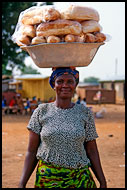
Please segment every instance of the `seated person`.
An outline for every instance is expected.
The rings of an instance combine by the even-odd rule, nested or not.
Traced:
[[[20,94],[17,94],[17,99],[16,97],[17,102],[17,106],[18,112],[19,113],[23,114],[24,108],[23,102],[22,98]]]
[[[42,103],[41,99],[39,97],[38,99],[38,103],[37,101],[38,105]]]
[[[4,96],[2,96],[2,113],[5,114],[8,108],[6,104],[6,100]]]
[[[16,113],[17,111],[17,104],[16,97],[14,95],[9,104],[9,113]]]
[[[27,96],[26,101],[24,109],[25,107],[25,113],[27,114],[30,110],[30,101],[28,97]]]
[[[35,95],[32,99],[30,107],[31,111],[32,114],[33,112],[37,107],[38,105],[37,99],[36,101],[36,97]]]

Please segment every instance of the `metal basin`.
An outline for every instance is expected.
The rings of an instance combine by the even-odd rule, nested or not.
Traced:
[[[65,43],[45,43],[29,46],[22,46],[21,48],[26,51],[28,52],[28,53],[31,57],[36,65],[41,68],[63,67],[71,66],[78,67],[88,66],[92,61],[97,52],[98,48],[105,43],[83,43],[77,42],[69,43],[63,42]]]

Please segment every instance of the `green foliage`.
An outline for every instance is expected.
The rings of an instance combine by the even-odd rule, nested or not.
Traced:
[[[46,5],[53,5],[53,2],[46,2]]]
[[[42,74],[39,72],[35,69],[34,70],[31,66],[27,66],[22,69],[21,70],[21,74]]]
[[[100,82],[99,81],[99,78],[93,77],[87,77],[89,78],[85,78],[83,82],[96,83]]]
[[[18,21],[19,14],[26,9],[32,6],[36,6],[36,2],[2,2],[2,74],[7,74],[8,72],[12,75],[12,71],[16,65],[19,69],[23,69],[21,68],[25,67],[24,60],[27,55],[28,57],[28,54],[24,51],[19,51],[20,49],[21,48],[12,42],[11,37],[14,32],[16,25]],[[10,70],[6,68],[9,66]]]

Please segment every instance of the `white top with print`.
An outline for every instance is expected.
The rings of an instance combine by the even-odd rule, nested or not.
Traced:
[[[80,104],[75,104],[72,108],[66,109],[62,109],[55,106],[54,102],[50,103],[41,104],[36,108],[31,117],[27,129],[31,130],[40,136],[41,142],[38,148],[37,155],[37,159],[40,159],[46,162],[61,166],[68,168],[79,168],[83,167],[89,163],[91,163],[87,156],[84,147],[84,142],[90,141],[98,137],[95,126],[93,114],[89,108],[84,106]]]

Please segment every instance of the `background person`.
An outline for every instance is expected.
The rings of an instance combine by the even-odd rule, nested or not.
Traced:
[[[25,107],[24,105],[25,112],[26,114],[30,112],[30,101],[28,97],[26,98]]]
[[[17,94],[16,98],[17,106],[17,113],[24,114],[24,110],[25,112],[24,107],[24,106],[22,98],[20,94]]]
[[[4,115],[7,111],[8,108],[6,103],[6,99],[3,95],[2,97],[2,114]]]
[[[14,95],[10,101],[9,106],[9,113],[17,113],[17,101],[15,96]]]
[[[37,170],[36,173],[35,188],[50,188],[54,187],[63,188],[81,188],[79,187],[88,188],[96,188],[95,182],[89,169],[91,167],[100,184],[100,188],[106,188],[106,181],[102,169],[97,146],[96,142],[96,138],[98,137],[95,126],[94,119],[93,115],[89,108],[86,107],[81,104],[76,104],[71,101],[76,87],[79,81],[79,72],[74,69],[68,68],[57,68],[52,74],[49,81],[51,86],[55,90],[56,94],[56,100],[51,103],[44,103],[39,105],[32,114],[31,118],[27,127],[29,130],[29,142],[21,178],[19,185],[19,188],[25,188],[28,181],[38,162]]]
[[[42,103],[41,99],[39,97],[37,103],[38,105]]]
[[[37,107],[38,105],[38,103],[36,99],[36,97],[35,95],[32,99],[32,100],[30,105],[31,115]]]
[[[80,104],[81,103],[81,99],[79,95],[77,102],[75,103]]]
[[[86,106],[86,99],[85,97],[82,101],[81,99],[81,104],[85,106]]]

